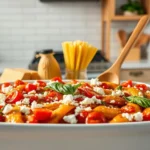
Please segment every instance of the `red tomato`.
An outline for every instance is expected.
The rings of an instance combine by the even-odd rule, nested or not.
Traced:
[[[84,88],[88,88],[92,89],[92,86],[88,83],[83,83],[81,87]]]
[[[132,87],[133,85],[132,80],[128,80],[128,81],[122,83],[121,86],[126,87]]]
[[[16,102],[21,100],[22,98],[23,100],[23,96],[22,92],[18,91],[14,91],[8,95],[6,99],[7,104],[8,103],[12,103],[10,104],[15,103],[16,103]]]
[[[11,85],[10,83],[4,83],[3,82],[2,87],[7,87]]]
[[[64,83],[60,77],[55,77],[50,80],[55,81],[57,81],[63,84],[64,84]]]
[[[16,87],[20,85],[24,85],[26,83],[21,80],[16,80],[14,83],[14,87]]]
[[[5,121],[5,117],[4,116],[0,114],[0,122],[4,122]]]
[[[29,83],[25,86],[26,93],[27,92],[29,92],[35,90],[36,91],[37,90],[37,86],[33,84]]]
[[[109,89],[110,88],[108,84],[104,83],[103,83],[99,86],[102,87],[104,89]]]
[[[35,117],[38,121],[39,122],[44,122],[49,121],[52,115],[52,111],[48,109],[42,108],[36,108],[38,109],[34,109],[33,113]]]
[[[36,82],[38,83],[40,87],[45,87],[46,85],[47,84],[43,81],[39,80]]]
[[[138,90],[147,91],[148,89],[148,87],[144,84],[136,84],[136,86],[135,84],[136,88],[140,89]]]
[[[87,97],[92,98],[94,96],[96,96],[97,99],[101,99],[102,97],[103,96],[99,94],[92,90],[93,89],[88,88],[84,88],[80,87],[82,88],[79,87],[78,89],[79,93]]]
[[[63,95],[62,94],[55,91],[53,91],[49,92],[49,94],[45,97],[45,101],[48,102],[55,100],[59,100],[58,101],[62,99],[63,97]]]
[[[30,100],[30,105],[33,101],[37,101],[38,100],[38,96],[34,95],[28,97]]]
[[[143,120],[146,121],[150,121],[150,108],[146,108],[145,110],[144,108],[143,115]]]
[[[83,97],[79,97],[74,100],[78,102],[84,101],[83,100],[84,98]]]
[[[89,113],[86,119],[86,123],[89,124],[101,123],[105,123],[106,121],[105,117],[104,117],[103,113],[99,112],[93,112]]]
[[[77,116],[78,123],[85,123],[86,117],[88,116],[89,112],[84,110],[80,112]]]
[[[124,113],[132,113],[136,112],[135,107],[134,107],[130,105],[125,105],[127,106],[124,106],[121,108],[121,112]]]

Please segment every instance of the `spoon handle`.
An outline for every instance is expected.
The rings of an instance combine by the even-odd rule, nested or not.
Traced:
[[[148,15],[145,15],[142,17],[141,18],[134,30],[131,35],[125,46],[122,50],[122,51],[119,56],[115,62],[112,66],[111,68],[112,70],[112,68],[116,70],[118,68],[120,69],[121,66],[128,53],[132,47],[133,47],[141,33],[148,22],[150,18],[149,17]]]

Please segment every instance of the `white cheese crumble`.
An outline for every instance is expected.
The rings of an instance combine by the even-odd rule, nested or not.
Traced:
[[[31,105],[31,108],[32,110],[36,108],[42,108],[43,106],[43,104],[37,104],[36,100],[35,102],[34,100]]]
[[[73,105],[77,106],[78,104],[75,100],[74,102],[73,95],[69,94],[70,95],[63,95],[63,100],[60,102],[67,105]]]
[[[142,92],[138,92],[138,96],[143,97],[143,93]]]
[[[3,87],[2,85],[2,91],[3,93],[7,93],[11,91],[13,88],[13,86]]]
[[[104,89],[99,87],[94,87],[93,90],[98,93],[102,95],[105,95]]]
[[[25,105],[24,105],[20,107],[20,111],[25,114],[28,115],[29,115],[31,111],[30,112],[30,108]]]
[[[81,105],[85,105],[96,104],[94,103],[98,104],[101,104],[101,100],[96,98],[96,96],[91,97],[93,98],[87,98],[87,97],[82,101],[80,103]]]
[[[112,94],[110,95],[115,96],[122,96],[124,93],[120,90],[115,90],[117,91],[112,91]]]
[[[87,107],[83,109],[86,111],[92,111],[92,108],[91,107]]]
[[[145,92],[148,94],[150,94],[150,91],[148,90]]]
[[[29,98],[25,98],[22,100],[22,104],[29,105],[30,103],[30,99]]]
[[[142,121],[143,119],[143,114],[140,112],[139,112],[132,114],[126,113],[122,113],[122,117],[124,117],[128,119],[130,121],[134,121],[132,120],[138,121]]]
[[[81,111],[85,110],[86,111],[91,111],[93,109],[91,107],[87,107],[80,106],[76,107],[75,111],[75,115],[78,115]]]
[[[43,95],[45,98],[48,94],[48,92],[46,90]]]
[[[38,96],[39,99],[42,99],[43,97],[43,95],[41,94],[36,94],[34,95]]]
[[[5,104],[6,95],[2,93],[0,93],[0,105],[2,106],[6,105]]]
[[[113,104],[115,103],[115,100],[111,100],[110,103]]]
[[[64,116],[63,119],[65,122],[72,124],[76,124],[77,122],[76,116],[72,114],[73,115]]]
[[[29,92],[27,93],[29,94],[35,94],[36,92],[37,91],[33,90]]]
[[[13,106],[12,108],[11,104],[7,104],[4,108],[2,112],[5,114],[7,114],[13,110]]]
[[[21,105],[23,103],[21,101],[17,101],[16,104],[17,105]]]
[[[99,82],[98,78],[93,79],[93,77],[90,81],[90,84],[93,85],[101,85],[103,83]]]

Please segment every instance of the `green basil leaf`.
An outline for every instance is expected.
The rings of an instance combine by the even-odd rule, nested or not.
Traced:
[[[133,103],[137,104],[142,107],[145,108],[150,107],[150,99],[149,99],[142,97],[134,96],[130,96],[128,97],[124,97],[127,101]]]
[[[115,89],[119,90],[122,90],[122,86],[119,86]]]
[[[69,84],[63,84],[58,82],[54,82],[54,83],[49,84],[51,85],[46,86],[46,88],[49,88],[60,93],[65,94],[74,94],[78,87],[82,85],[80,84],[73,85]]]

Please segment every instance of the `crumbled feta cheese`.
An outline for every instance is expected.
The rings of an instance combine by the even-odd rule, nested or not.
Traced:
[[[21,105],[23,103],[21,101],[17,101],[16,104],[17,105]]]
[[[134,120],[137,121],[142,121],[143,119],[143,114],[140,112],[136,112],[138,113],[133,114]]]
[[[138,96],[143,97],[143,93],[142,92],[138,92]]]
[[[5,94],[1,93],[0,94],[0,105],[3,106],[5,105],[5,101],[6,97]]]
[[[124,93],[120,90],[115,90],[117,91],[112,91],[112,94],[110,95],[115,96],[122,96]]]
[[[5,114],[7,114],[13,110],[13,106],[12,108],[11,104],[7,104],[4,108],[2,112]]]
[[[30,95],[26,94],[23,94],[24,97],[28,97]]]
[[[30,112],[30,108],[25,105],[24,105],[20,107],[20,111],[25,114],[28,115],[29,115],[31,111]]]
[[[27,93],[29,94],[35,94],[36,92],[37,91],[33,90],[29,92]]]
[[[145,92],[148,94],[150,94],[150,91],[148,90]]]
[[[92,111],[92,108],[91,107],[87,107],[83,109],[86,111]]]
[[[129,88],[132,86],[130,85],[126,86]]]
[[[115,103],[115,100],[111,100],[110,103],[113,104]]]
[[[45,98],[48,94],[48,91],[45,91],[43,95]]]
[[[98,93],[102,95],[105,95],[104,89],[99,87],[94,87],[93,90]]]
[[[63,104],[70,105],[68,104],[73,105],[77,106],[78,104],[75,100],[74,102],[73,95],[69,94],[70,95],[63,95],[63,100],[61,101]]]
[[[134,121],[132,120],[138,121],[142,121],[143,119],[143,114],[140,112],[139,112],[132,114],[126,113],[122,113],[122,117],[124,117],[128,119],[130,121]]]
[[[30,103],[30,99],[29,98],[25,98],[22,100],[22,104],[29,105]]]
[[[84,108],[79,106],[77,107],[76,107],[75,111],[75,115],[78,115],[83,109],[84,111]]]
[[[81,105],[85,105],[96,104],[94,103],[98,104],[101,104],[101,100],[96,98],[94,95],[92,98],[90,98],[86,97],[83,101],[80,102]]]
[[[2,85],[2,91],[3,93],[7,93],[11,91],[13,88],[13,86],[3,87]]]
[[[43,106],[43,104],[37,104],[36,100],[35,102],[34,100],[31,105],[31,109],[40,108],[44,107]]]
[[[77,122],[76,116],[72,114],[73,115],[64,116],[63,119],[64,121],[69,123],[72,124],[76,124]]]
[[[90,82],[91,85],[101,85],[103,83],[99,82],[98,78],[94,78],[96,79],[91,79]]]
[[[73,97],[74,99],[81,98],[85,98],[85,96],[81,95],[74,95]]]
[[[34,95],[38,96],[39,99],[42,99],[43,97],[43,95],[41,94],[36,94]]]
[[[132,121],[133,120],[133,116],[131,114],[127,113],[122,113],[122,117],[124,117],[128,119],[130,121]]]

